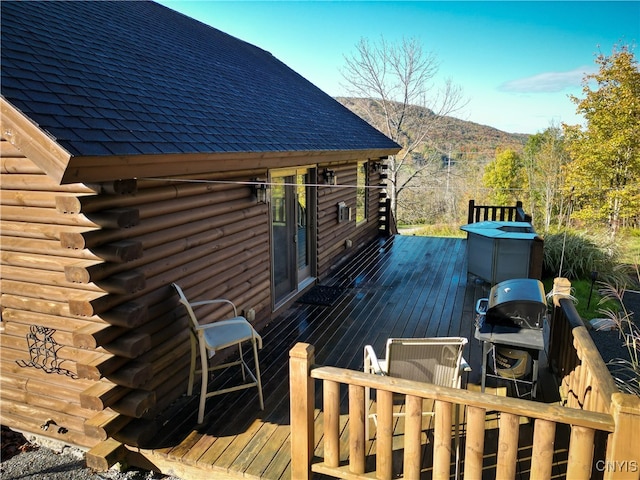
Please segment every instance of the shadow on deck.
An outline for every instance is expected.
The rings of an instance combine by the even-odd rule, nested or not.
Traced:
[[[480,382],[481,345],[473,338],[475,300],[487,295],[489,286],[467,276],[466,255],[466,239],[396,236],[371,245],[350,262],[334,272],[322,285],[334,287],[334,298],[319,299],[326,305],[295,302],[262,330],[264,347],[260,353],[265,409],[260,411],[254,389],[213,398],[207,404],[205,423],[196,426],[197,396],[181,398],[165,416],[166,420],[147,448],[131,450],[129,462],[135,465],[188,479],[208,476],[219,479],[243,478],[290,479],[289,350],[300,341],[315,346],[315,359],[318,364],[362,371],[363,364],[363,346],[370,343],[381,354],[388,337],[464,336],[470,339],[464,354],[472,367],[468,380],[471,389]],[[542,397],[549,393],[557,398],[557,386],[541,384]],[[527,434],[522,432],[523,448]]]

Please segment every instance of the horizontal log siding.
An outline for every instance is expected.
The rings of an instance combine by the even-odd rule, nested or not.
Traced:
[[[336,267],[356,252],[358,247],[374,239],[379,235],[380,219],[379,211],[380,189],[374,188],[367,189],[367,221],[356,225],[355,215],[356,203],[356,188],[320,186],[318,192],[318,278],[323,279]],[[349,163],[337,166],[333,165],[319,166],[319,171],[328,168],[334,170],[338,185],[357,185],[357,163]],[[338,222],[338,202],[345,202],[351,209],[353,218],[349,221]],[[369,185],[380,185],[380,175],[376,172],[371,172],[369,179]],[[352,248],[346,248],[346,240],[352,241]]]
[[[78,290],[78,286],[66,281],[64,265],[95,258],[90,252],[63,248],[60,243],[60,232],[70,228],[84,230],[97,228],[96,224],[81,215],[71,217],[60,214],[56,209],[56,198],[60,196],[76,196],[88,194],[92,190],[81,184],[58,186],[34,164],[4,139],[0,144],[2,179],[1,186],[1,293],[2,323],[0,329],[0,346],[2,353],[0,364],[0,377],[2,396],[0,405],[2,424],[20,430],[40,434],[73,445],[88,447],[95,445],[98,439],[86,434],[83,424],[96,413],[80,405],[80,394],[92,384],[90,380],[78,378],[78,359],[88,362],[111,356],[107,353],[81,350],[73,346],[73,332],[88,324],[103,321],[97,318],[79,319],[69,312],[67,298]],[[57,360],[58,373],[46,373],[42,368],[26,367],[24,362],[32,362],[27,338],[33,326],[53,329],[51,337],[57,344]],[[92,292],[100,291],[96,284],[81,285],[81,290]]]
[[[135,418],[149,418],[185,392],[189,357],[189,343],[186,320],[169,285],[178,281],[191,299],[223,297],[233,300],[241,311],[255,309],[258,323],[266,320],[270,313],[268,205],[256,203],[248,186],[235,183],[195,183],[143,181],[87,187],[83,185],[58,186],[11,146],[3,141],[2,158],[2,302],[3,316],[1,342],[3,353],[0,372],[2,383],[2,423],[17,429],[45,435],[80,447],[92,447],[107,435],[117,436]],[[15,360],[30,360],[26,337],[32,324],[56,329],[53,337],[61,348],[56,352],[67,375],[46,374],[41,368],[21,368]],[[210,322],[229,314],[205,307],[196,311]],[[249,171],[234,174],[232,180],[246,181],[266,171]],[[62,398],[51,397],[46,385],[55,385]],[[51,419],[58,427],[44,430],[40,427]],[[67,401],[66,408],[57,408],[63,399]]]
[[[129,241],[140,244],[143,254],[127,263],[82,261],[65,269],[68,276],[99,284],[127,273],[138,272],[144,279],[144,288],[126,295],[110,293],[99,298],[88,297],[73,304],[80,310],[101,315],[100,311],[113,312],[114,307],[129,303],[143,305],[146,310],[145,321],[139,325],[131,325],[125,334],[102,346],[106,350],[131,359],[129,377],[122,367],[113,375],[105,373],[105,377],[122,387],[129,383],[132,392],[121,397],[117,394],[99,403],[90,394],[84,399],[142,419],[153,416],[185,392],[190,348],[186,319],[169,284],[174,281],[180,283],[188,296],[193,299],[224,297],[233,300],[240,310],[256,309],[258,321],[268,314],[270,305],[267,206],[256,204],[249,187],[233,181],[247,182],[251,176],[232,177],[231,183],[195,183],[140,181],[136,193],[117,196],[120,202],[106,196],[80,197],[76,205],[82,210],[85,206],[95,215],[98,204],[111,210],[124,207],[138,210],[140,223],[127,229],[87,232],[87,236],[70,234],[62,242],[98,247],[111,242]],[[153,422],[146,423],[133,422],[134,427],[111,432],[114,437],[135,444],[153,428]],[[198,316],[212,321],[229,314],[226,310],[197,309]],[[73,210],[74,203],[65,198],[57,207]],[[91,336],[106,335],[101,330]]]

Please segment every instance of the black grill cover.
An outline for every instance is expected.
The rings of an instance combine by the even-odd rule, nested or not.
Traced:
[[[511,279],[496,284],[491,288],[484,320],[487,324],[510,326],[522,328],[538,329],[542,328],[544,319],[547,309],[546,299],[543,284],[537,279]]]

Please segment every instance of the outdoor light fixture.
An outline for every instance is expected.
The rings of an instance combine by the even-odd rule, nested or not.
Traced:
[[[325,169],[323,175],[325,179],[325,183],[329,185],[336,185],[337,181],[335,173],[333,170]]]
[[[370,166],[370,171],[373,173],[377,173],[381,171],[382,170],[382,166],[381,162],[373,161],[375,162],[369,162]]]
[[[253,192],[256,197],[258,203],[267,203],[267,184],[259,179],[252,179],[252,188]]]

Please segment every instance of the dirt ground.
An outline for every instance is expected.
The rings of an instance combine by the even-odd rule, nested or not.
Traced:
[[[5,461],[18,454],[37,449],[38,447],[28,442],[23,435],[4,426],[1,426],[1,450],[0,457],[1,461]]]

